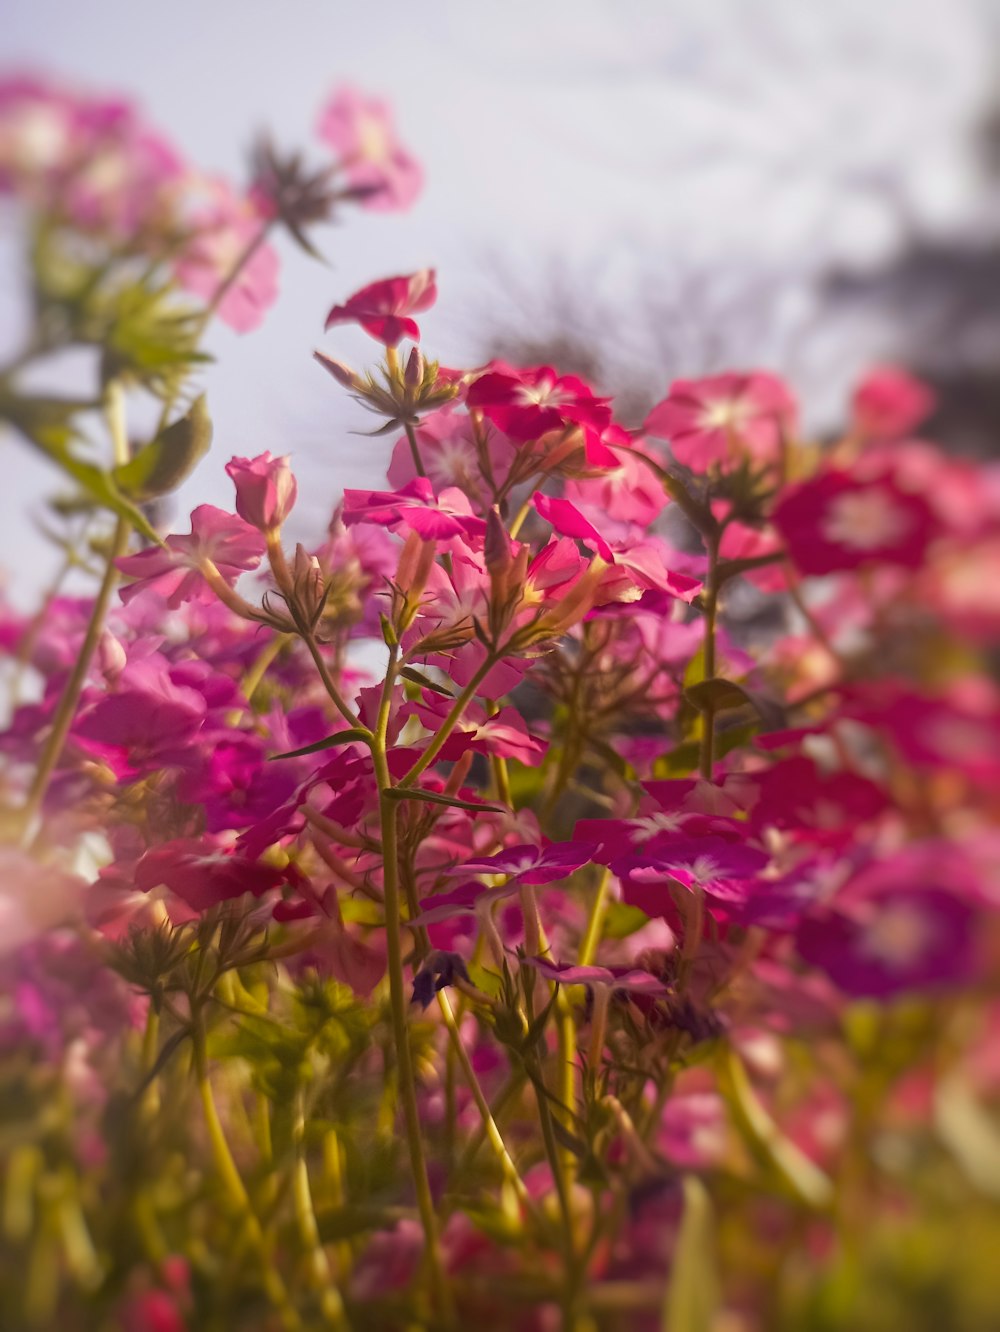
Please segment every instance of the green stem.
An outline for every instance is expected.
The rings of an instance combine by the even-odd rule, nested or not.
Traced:
[[[217,1108],[209,1075],[202,1018],[200,1010],[193,1015],[192,1032],[196,1081],[215,1168],[236,1212],[242,1219],[245,1236],[257,1251],[262,1263],[262,1279],[267,1295],[281,1315],[283,1325],[291,1332],[298,1332],[301,1323],[280,1275],[273,1265],[266,1239],[230,1149]]]
[[[417,779],[435,760],[462,717],[466,708],[474,697],[479,687],[497,660],[493,654],[489,653],[470,681],[457,698],[450,712],[433,738],[424,753],[413,765],[398,783],[400,787],[406,788],[412,786]]]
[[[426,470],[423,464],[416,438],[414,427],[410,421],[404,421],[404,427],[414,465],[417,472],[418,476],[426,478],[427,474]]]
[[[346,1332],[348,1325],[342,1298],[334,1280],[329,1261],[321,1240],[313,1202],[304,1147],[305,1129],[304,1097],[300,1088],[296,1094],[293,1134],[296,1150],[293,1183],[293,1196],[296,1219],[300,1237],[307,1253],[312,1278],[320,1293],[321,1309],[325,1323],[339,1332]]]
[[[447,1326],[453,1323],[452,1299],[444,1271],[433,1199],[430,1188],[423,1145],[407,1020],[407,1005],[402,958],[399,857],[397,822],[398,803],[387,795],[393,785],[387,755],[387,737],[392,695],[396,675],[398,648],[391,648],[372,747],[372,756],[378,790],[383,862],[383,885],[387,957],[392,1023],[400,1094],[403,1104],[409,1153],[418,1207],[425,1236],[428,1265],[433,1295],[438,1312]]]
[[[118,579],[115,561],[126,552],[132,525],[123,517],[118,517],[102,581],[93,604],[86,632],[72,671],[61,696],[21,815],[24,842],[30,841],[34,822],[41,808],[56,766],[62,754],[103,628],[111,598]],[[129,450],[124,413],[124,394],[119,381],[112,381],[106,389],[106,411],[115,464],[128,462]]]
[[[717,569],[719,558],[720,535],[715,531],[705,536],[708,552],[708,569],[705,592],[703,597],[705,623],[704,646],[704,679],[709,680],[714,679],[716,672],[716,638],[718,603]],[[715,710],[712,702],[706,702],[702,717],[702,737],[700,759],[700,774],[706,782],[712,779],[714,764]]]

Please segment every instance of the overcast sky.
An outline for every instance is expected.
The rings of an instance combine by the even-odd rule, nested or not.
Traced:
[[[303,484],[298,531],[317,534],[340,488],[380,480],[389,445],[346,433],[367,422],[309,358],[315,344],[361,364],[376,345],[351,331],[321,334],[328,306],[374,278],[433,264],[439,269],[439,306],[422,320],[426,349],[451,364],[475,363],[488,329],[523,317],[509,292],[542,291],[553,268],[582,291],[581,308],[614,309],[627,338],[628,302],[687,271],[772,275],[775,309],[813,271],[831,262],[869,269],[892,257],[910,233],[958,235],[978,227],[980,189],[969,141],[996,72],[990,0],[535,0],[379,0],[378,4],[332,0],[176,0],[156,6],[129,0],[14,0],[5,13],[2,60],[10,68],[51,69],[93,89],[129,92],[201,167],[240,175],[244,150],[256,129],[268,125],[283,144],[309,143],[318,105],[344,79],[394,100],[402,138],[426,164],[427,191],[407,215],[354,214],[322,237],[332,267],[324,268],[283,247],[283,297],[262,330],[242,339],[220,328],[211,341],[222,365],[205,373],[217,444],[177,503],[231,502],[223,465],[232,453],[294,452]],[[5,438],[17,485],[0,488],[0,562],[18,569],[15,597],[38,584],[47,553],[32,536],[28,516],[55,487],[53,475]],[[0,305],[6,345],[16,312],[10,242],[0,250]],[[871,348],[858,341],[855,360],[878,350],[878,329]]]

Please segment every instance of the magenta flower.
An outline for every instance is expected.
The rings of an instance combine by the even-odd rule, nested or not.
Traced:
[[[774,512],[773,522],[785,541],[790,557],[801,572],[816,575],[857,568],[866,564],[887,564],[917,569],[938,527],[929,504],[919,495],[899,488],[889,474],[872,481],[861,481],[845,471],[828,470],[787,491]]]
[[[437,296],[434,269],[425,269],[411,275],[389,278],[368,285],[351,296],[344,305],[334,306],[327,317],[325,328],[341,323],[357,323],[372,337],[390,347],[396,347],[404,336],[416,341],[420,338],[419,326],[410,316],[428,309],[434,304]]]
[[[365,207],[382,211],[401,210],[410,206],[420,193],[423,183],[423,173],[420,164],[397,139],[390,106],[382,99],[366,96],[351,86],[343,86],[336,91],[322,109],[317,126],[318,136],[339,154],[338,164],[351,188],[357,191]]]
[[[273,458],[269,450],[253,459],[233,457],[225,467],[236,488],[236,510],[242,519],[264,534],[280,529],[294,505],[297,497],[297,483],[289,465],[289,456]]]
[[[417,477],[399,490],[390,492],[344,490],[343,522],[348,526],[364,522],[389,527],[399,526],[410,529],[429,541],[485,533],[486,521],[474,515],[465,494],[455,489],[445,490],[436,500],[429,480]]]
[[[544,847],[521,845],[509,847],[496,854],[470,859],[448,871],[451,874],[500,874],[527,885],[542,885],[563,879],[591,861],[591,847],[579,842],[551,843]]]
[[[701,472],[715,464],[731,466],[748,456],[762,462],[773,460],[777,455],[782,437],[794,431],[797,411],[795,401],[786,386],[774,376],[760,372],[745,374],[728,373],[696,380],[675,380],[666,398],[651,410],[643,430],[654,437],[668,439],[677,462]]]
[[[116,560],[118,570],[137,581],[121,589],[121,598],[126,604],[143,591],[153,591],[165,598],[169,607],[175,609],[184,602],[194,601],[213,602],[216,596],[205,581],[204,572],[217,573],[231,588],[241,573],[257,568],[266,546],[259,533],[241,518],[208,505],[201,505],[192,512],[190,535],[168,535],[164,548],[151,548]]]
[[[261,234],[266,222],[252,202],[238,197],[223,181],[210,182],[212,196],[207,206],[195,214],[191,221],[192,239],[174,266],[175,277],[181,286],[209,302],[216,300],[224,287],[217,309],[220,318],[238,333],[249,332],[258,327],[277,298],[279,262],[276,251],[269,244],[261,242],[247,259],[246,252]]]
[[[527,441],[536,440],[548,432],[575,425],[580,426],[600,444],[600,436],[611,423],[611,411],[607,399],[596,397],[588,386],[576,376],[559,376],[549,365],[513,373],[489,372],[474,381],[467,391],[466,405],[477,410],[514,440]],[[611,455],[611,466],[618,461]]]
[[[287,877],[283,871],[250,859],[231,848],[223,848],[209,840],[179,839],[154,848],[145,853],[136,866],[134,878],[136,888],[147,893],[164,886],[195,911],[204,911],[223,901],[249,893],[257,897],[281,885]]]
[[[855,996],[885,998],[906,991],[936,989],[976,979],[976,913],[971,905],[942,888],[912,887],[902,882],[894,892],[882,892],[876,897],[808,916],[799,926],[795,940],[801,957],[825,972],[844,991]]]
[[[852,402],[853,428],[866,439],[881,440],[898,439],[906,434],[931,414],[936,404],[935,394],[922,382],[896,366],[881,366],[870,371],[854,391]]]

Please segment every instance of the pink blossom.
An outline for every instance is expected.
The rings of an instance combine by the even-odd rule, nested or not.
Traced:
[[[289,456],[273,458],[269,450],[252,459],[234,457],[225,467],[236,488],[236,510],[242,519],[264,534],[280,529],[294,505],[297,497],[297,483],[289,465]]]
[[[607,398],[597,398],[587,384],[575,376],[559,376],[549,365],[507,373],[495,371],[481,376],[470,385],[466,400],[469,407],[477,410],[513,439],[522,441],[537,440],[548,432],[575,425],[583,427],[586,434],[600,445],[600,434],[611,424],[611,413]],[[618,460],[610,455],[613,466]]]
[[[183,288],[211,302],[218,300],[217,312],[220,318],[237,332],[248,332],[260,326],[267,311],[277,299],[279,262],[276,250],[260,239],[267,224],[252,202],[238,197],[223,181],[213,181],[209,183],[210,200],[190,218],[192,237],[174,267],[175,278]]]
[[[644,425],[645,433],[669,440],[676,461],[697,471],[704,471],[714,464],[731,467],[746,456],[763,463],[776,459],[782,438],[794,432],[797,406],[787,387],[773,375],[757,372],[746,374],[727,373],[698,380],[676,380],[665,399],[652,409]]]
[[[774,524],[785,541],[791,559],[803,573],[814,575],[857,568],[865,564],[878,563],[917,568],[938,529],[930,506],[921,496],[901,490],[890,474],[868,481],[860,481],[846,471],[828,470],[786,492],[773,514]]]
[[[320,113],[317,129],[318,136],[339,154],[339,166],[351,188],[357,190],[364,206],[381,211],[400,210],[409,207],[420,193],[423,183],[423,172],[419,163],[397,139],[390,107],[383,99],[367,96],[346,84],[335,92]]]
[[[418,448],[427,477],[437,491],[449,487],[456,487],[486,508],[484,497],[490,494],[487,476],[494,487],[502,486],[507,479],[514,456],[514,445],[497,430],[485,431],[488,474],[484,470],[471,419],[450,404],[424,417],[415,431]],[[418,476],[408,439],[403,435],[395,446],[387,475],[389,483],[397,490]]]
[[[215,595],[204,579],[202,572],[207,565],[213,566],[229,586],[233,586],[241,573],[258,567],[266,545],[259,533],[241,518],[208,505],[201,505],[192,512],[190,535],[168,535],[164,548],[151,548],[133,555],[121,557],[116,561],[119,571],[137,580],[121,590],[122,601],[128,603],[142,591],[153,591],[166,599],[168,606],[175,609],[185,601],[214,601]]]
[[[852,413],[854,429],[865,438],[877,440],[900,438],[922,422],[935,409],[936,401],[935,396],[928,386],[904,370],[891,366],[881,366],[870,371],[855,389],[852,399]]]
[[[405,336],[417,342],[420,336],[419,326],[410,316],[428,309],[436,302],[435,270],[425,269],[411,275],[389,278],[368,285],[351,296],[344,305],[333,306],[324,325],[328,329],[335,324],[357,322],[370,336],[390,347],[395,347]]]
[[[0,956],[16,951],[47,930],[74,920],[79,916],[82,906],[83,880],[59,866],[42,862],[15,847],[0,845]]]
[[[508,847],[496,854],[468,860],[463,864],[450,869],[448,874],[500,874],[509,876],[524,884],[537,885],[549,883],[563,879],[591,861],[591,848],[582,843],[555,843],[542,847],[523,845]]]
[[[204,911],[223,901],[249,893],[256,897],[278,887],[287,878],[283,871],[250,859],[231,847],[225,848],[209,840],[179,839],[153,848],[144,854],[135,868],[135,888],[147,893],[163,887],[168,889],[195,911]]]
[[[665,1155],[677,1166],[687,1169],[706,1169],[720,1164],[727,1145],[727,1126],[725,1104],[717,1092],[705,1091],[671,1096],[665,1106],[659,1129],[659,1144]]]
[[[363,522],[392,527],[398,525],[406,528],[429,540],[484,533],[486,521],[474,515],[465,494],[455,489],[445,490],[437,499],[427,478],[417,477],[396,492],[344,490],[343,522],[348,526]]]

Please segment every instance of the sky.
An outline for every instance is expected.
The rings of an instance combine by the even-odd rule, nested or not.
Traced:
[[[430,265],[438,267],[439,305],[421,320],[426,350],[449,364],[477,364],[494,328],[536,330],[552,321],[546,294],[557,279],[587,332],[600,327],[618,359],[631,359],[666,392],[650,308],[683,317],[676,293],[691,275],[759,295],[768,317],[732,336],[734,356],[750,355],[821,387],[816,400],[832,402],[889,331],[874,327],[850,336],[837,356],[815,335],[805,362],[797,330],[808,316],[809,277],[832,263],[863,272],[889,260],[911,236],[961,236],[983,227],[982,183],[969,144],[995,75],[995,3],[977,0],[574,0],[315,2],[311,0],[173,0],[167,7],[126,0],[7,0],[1,60],[8,69],[50,70],[90,89],[127,92],[201,167],[241,177],[247,144],[266,126],[281,144],[309,146],[319,104],[344,81],[393,100],[402,138],[426,165],[427,189],[404,216],[355,212],[318,237],[330,263],[322,267],[283,245],[282,298],[261,330],[242,338],[218,327],[209,342],[220,363],[203,374],[216,429],[213,451],[177,499],[178,516],[199,501],[232,504],[223,464],[233,454],[293,452],[302,485],[294,535],[318,537],[340,488],[380,482],[391,443],[350,434],[369,422],[310,359],[316,345],[359,366],[374,359],[376,345],[352,330],[321,331],[326,309],[369,280]],[[15,485],[0,488],[0,553],[15,601],[27,605],[53,560],[32,527],[56,478],[7,438]],[[17,236],[9,227],[0,244],[0,342],[10,347],[19,326]],[[687,349],[686,373],[704,370],[697,338]]]

